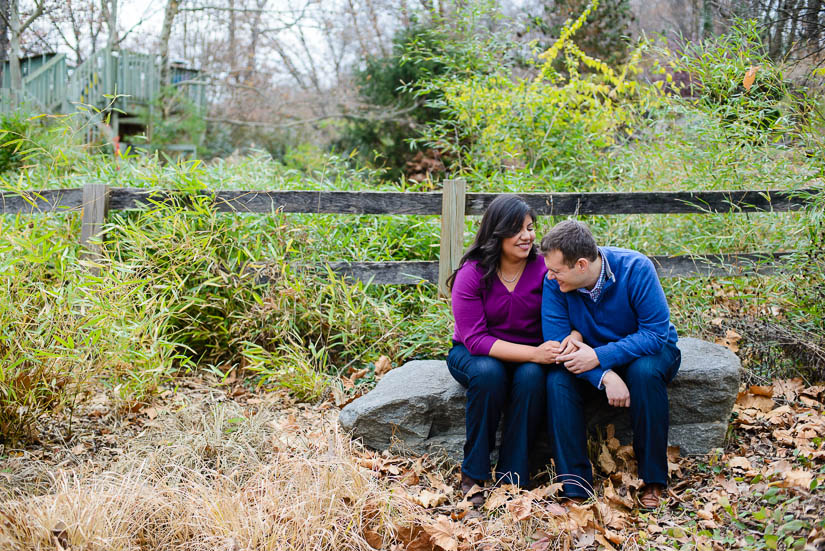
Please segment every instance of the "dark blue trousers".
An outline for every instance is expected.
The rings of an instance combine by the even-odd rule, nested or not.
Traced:
[[[496,471],[502,482],[526,486],[529,482],[529,470],[528,453],[544,414],[546,367],[535,363],[509,363],[487,356],[473,356],[462,344],[454,344],[447,357],[447,365],[452,376],[467,389],[466,416],[466,435],[462,472],[479,481],[491,478],[490,452],[495,448],[497,429],[503,414],[502,437],[499,449],[499,459]]]
[[[630,411],[633,434],[633,445],[638,464],[638,476],[646,483],[667,484],[667,444],[669,424],[669,409],[667,385],[675,376],[680,366],[681,354],[675,344],[667,344],[657,355],[640,357],[627,365],[613,369],[627,384],[630,395]],[[547,398],[548,430],[557,474],[564,485],[564,494],[569,497],[587,497],[592,493],[593,475],[587,452],[586,420],[584,416],[584,404],[591,400],[606,400],[606,394],[588,382],[573,375],[561,363],[550,367],[547,378]]]

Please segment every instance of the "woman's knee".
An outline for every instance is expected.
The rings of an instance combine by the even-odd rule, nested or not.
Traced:
[[[507,375],[505,366],[502,362],[494,358],[487,356],[474,356],[469,372],[470,387],[477,390],[506,392],[507,386]]]
[[[543,397],[546,391],[545,384],[546,368],[538,364],[532,362],[517,365],[513,374],[513,380],[512,382],[513,392],[524,397],[526,395]]]

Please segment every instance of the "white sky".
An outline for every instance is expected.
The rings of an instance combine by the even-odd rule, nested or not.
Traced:
[[[165,4],[165,0],[122,0],[119,7],[120,28],[127,30],[131,28],[143,19],[140,28],[154,35],[159,34],[163,20],[163,15]]]

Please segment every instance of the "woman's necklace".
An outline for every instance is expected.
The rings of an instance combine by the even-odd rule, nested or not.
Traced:
[[[526,261],[518,271],[513,277],[508,279],[504,274],[500,267],[498,271],[500,278],[506,283],[511,283],[515,282],[517,278],[521,275],[526,265]]]

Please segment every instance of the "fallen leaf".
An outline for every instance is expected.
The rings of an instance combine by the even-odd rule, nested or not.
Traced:
[[[698,518],[705,520],[713,520],[714,516],[712,512],[705,509],[701,509],[696,512]]]
[[[610,530],[606,530],[604,534],[608,541],[616,545],[622,545],[626,538],[619,533],[614,532]]]
[[[567,509],[561,505],[555,502],[552,502],[544,508],[552,516],[565,516],[567,513]]]
[[[69,546],[69,541],[68,530],[66,524],[59,519],[52,529],[51,533],[60,547],[63,549],[67,549]]]
[[[368,529],[364,531],[364,538],[370,547],[377,549],[383,549],[383,537],[379,534],[372,530]]]
[[[748,471],[752,470],[752,466],[750,462],[746,457],[737,456],[732,459],[728,463],[731,468],[739,468]]]
[[[448,496],[442,493],[432,492],[426,489],[424,489],[417,495],[412,496],[412,500],[416,503],[426,508],[430,508],[438,506],[447,501]]]
[[[743,79],[743,85],[747,92],[749,91],[754,83],[756,74],[760,66],[751,66],[746,73]]]
[[[802,379],[798,377],[795,378],[782,380],[775,380],[773,383],[773,390],[774,396],[780,396],[784,398],[789,402],[793,402],[802,391],[804,387],[804,383]]]
[[[433,546],[431,542],[431,538],[429,534],[423,530],[415,533],[415,536],[407,540],[406,541],[406,546],[402,548],[406,551],[433,551]]]
[[[813,474],[812,472],[799,469],[795,469],[782,473],[783,478],[783,482],[782,486],[787,487],[794,487],[801,488],[806,490],[810,489],[810,485],[813,478]]]
[[[616,453],[616,457],[625,462],[626,463],[635,458],[635,454],[632,445],[626,445],[619,448]]]
[[[350,383],[355,384],[355,382],[359,379],[364,377],[368,372],[368,368],[363,368],[352,373],[352,374],[349,378]]]
[[[604,485],[604,497],[610,504],[620,506],[629,509],[633,509],[633,502],[629,497],[620,495],[615,489],[609,478]]]
[[[530,545],[529,549],[533,551],[546,551],[549,547],[551,542],[549,537],[545,536]]]
[[[424,529],[431,538],[432,543],[440,547],[445,551],[457,551],[459,543],[457,538],[455,537],[458,526],[447,517],[443,515],[438,516],[435,523],[426,525],[425,524]]]
[[[789,461],[785,460],[781,460],[770,464],[769,469],[768,468],[770,474],[779,473],[784,473],[789,471],[793,469],[793,465]]]
[[[502,487],[496,487],[491,493],[488,497],[485,503],[484,508],[488,510],[494,510],[500,507],[505,504],[508,500],[509,496],[509,492]]]
[[[728,348],[735,353],[739,351],[739,347],[738,343],[743,337],[735,331],[730,329],[726,331],[725,337],[715,339],[715,343],[724,346]]]
[[[540,500],[556,496],[563,487],[563,483],[554,483],[535,489],[530,492],[534,499]]]
[[[613,473],[617,471],[617,466],[608,448],[606,443],[602,443],[601,450],[598,458],[601,469],[608,475]]]
[[[405,470],[398,480],[403,484],[409,486],[414,486],[420,483],[420,479],[419,475],[413,470],[412,469],[408,470]]]
[[[754,395],[763,396],[771,398],[773,397],[773,386],[767,386],[751,385],[749,388],[749,392]]]
[[[606,526],[620,531],[627,528],[629,524],[629,513],[604,503],[596,503],[596,509],[599,514],[601,525],[597,527],[604,532]]]
[[[749,393],[739,392],[736,403],[741,409],[748,409],[753,408],[768,414],[775,406],[775,403],[773,399],[763,396],[756,396]]]
[[[596,533],[594,537],[596,541],[607,549],[607,551],[616,551],[616,548],[601,534]]]
[[[589,505],[580,506],[578,505],[571,505],[568,510],[568,516],[578,527],[583,529],[595,519]]]
[[[527,496],[523,496],[521,497],[510,501],[506,504],[506,508],[518,522],[525,520],[531,516],[532,508],[532,500]]]
[[[382,355],[375,363],[375,374],[376,378],[381,377],[393,368],[390,359],[386,356]]]
[[[592,529],[584,532],[576,538],[576,548],[579,549],[585,548],[591,546],[596,541],[595,533]]]

